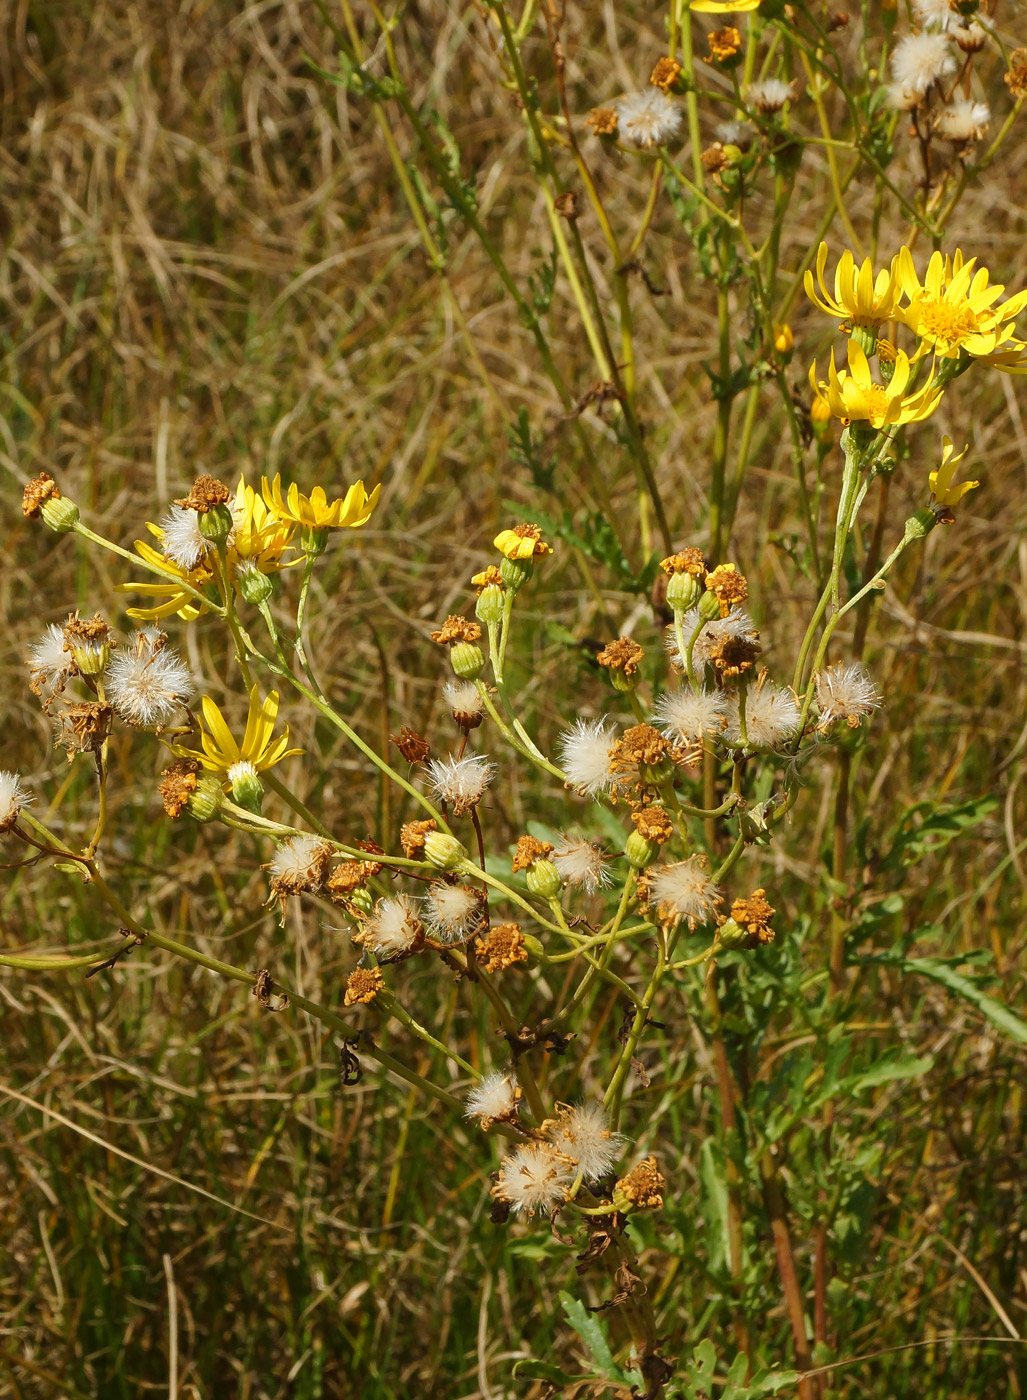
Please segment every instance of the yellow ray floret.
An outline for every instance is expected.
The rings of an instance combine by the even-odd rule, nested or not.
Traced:
[[[234,524],[228,543],[229,563],[247,560],[266,573],[282,568],[282,554],[291,543],[297,523],[270,510],[262,497],[240,477],[231,506]]]
[[[137,540],[133,546],[143,561],[165,577],[152,582],[131,582],[115,585],[115,591],[139,593],[153,597],[155,601],[152,606],[126,609],[127,615],[140,620],[157,620],[176,614],[189,622],[207,610],[206,605],[199,603],[185,585],[202,592],[212,580],[214,574],[203,564],[189,571],[173,563],[146,542]],[[159,542],[163,541],[164,533],[161,528],[148,522],[147,527]]]
[[[280,474],[276,474],[272,483],[262,477],[261,489],[263,498],[268,508],[284,521],[292,521],[308,529],[355,528],[364,525],[370,517],[377,503],[381,488],[378,484],[369,495],[362,480],[351,485],[345,495],[329,502],[322,487],[316,486],[308,497],[300,492],[296,483],[290,484],[283,498]]]
[[[721,0],[694,0],[689,8],[694,12],[705,13],[726,13],[730,12],[739,13],[752,12],[758,8],[760,0],[730,0],[730,3],[725,3]]]
[[[241,743],[236,741],[218,706],[208,695],[201,698],[202,715],[207,727],[200,730],[201,750],[195,750],[175,745],[175,754],[197,760],[208,771],[225,775],[238,764],[246,763],[259,772],[267,769],[287,757],[302,753],[303,749],[289,748],[289,731],[287,725],[277,739],[272,738],[279,706],[279,694],[272,691],[262,703],[255,684],[250,692],[247,722]]]
[[[978,487],[980,483],[976,480],[959,482],[953,481],[956,467],[969,450],[966,446],[962,452],[953,456],[953,442],[946,435],[943,439],[943,455],[941,465],[928,476],[933,500],[941,506],[950,507],[958,503],[966,493]]]
[[[827,383],[817,381],[815,361],[810,370],[810,383],[818,400],[827,404],[832,415],[846,422],[868,422],[874,429],[924,420],[934,412],[942,396],[943,386],[935,385],[933,371],[924,386],[907,396],[905,392],[910,376],[910,360],[902,350],[896,351],[894,374],[889,384],[884,385],[874,382],[865,352],[853,339],[848,345],[848,369],[836,369],[833,349]]]
[[[921,283],[908,248],[902,248],[898,260],[898,272],[902,289],[911,302],[899,316],[919,338],[918,356],[928,353],[947,358],[958,357],[961,353],[991,361],[1003,368],[1020,368],[1020,358],[1027,345],[1013,336],[1012,321],[1027,304],[1027,291],[1022,291],[996,306],[1005,288],[1000,284],[989,285],[990,275],[986,268],[976,268],[976,257],[965,262],[959,249],[951,258],[938,252],[933,253]]]
[[[824,280],[828,251],[827,244],[822,242],[818,249],[815,268],[821,295],[817,294],[812,270],[806,270],[804,284],[807,295],[827,314],[847,321],[854,327],[875,327],[898,317],[902,290],[897,273],[897,259],[893,259],[890,269],[880,271],[875,275],[869,257],[857,268],[852,254],[848,249],[841,255],[836,268],[834,282],[834,296],[830,295]]]
[[[525,523],[512,528],[502,530],[494,539],[493,545],[509,560],[525,560],[553,552],[552,547],[541,539],[541,527],[535,524]]]

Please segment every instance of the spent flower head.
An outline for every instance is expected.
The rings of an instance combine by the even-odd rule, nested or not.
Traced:
[[[496,765],[486,757],[479,755],[468,755],[462,758],[431,759],[427,765],[430,786],[433,797],[448,805],[453,815],[460,816],[480,803],[496,773]]]
[[[32,801],[32,797],[22,785],[20,775],[4,769],[0,774],[0,834],[7,833],[13,828],[22,809]]]
[[[610,763],[616,741],[616,730],[604,717],[590,720],[578,719],[570,730],[564,732],[559,739],[560,758],[568,785],[583,795],[597,796],[610,790],[613,782]]]
[[[665,144],[677,136],[683,122],[683,113],[680,105],[658,88],[651,86],[641,91],[620,97],[615,103],[621,140],[628,145],[643,149]]]
[[[560,1153],[552,1144],[545,1142],[535,1142],[522,1145],[503,1158],[497,1180],[491,1191],[497,1199],[508,1202],[515,1211],[530,1217],[538,1211],[546,1214],[565,1200],[575,1175],[574,1164]]]
[[[510,1071],[495,1071],[483,1077],[467,1094],[465,1100],[465,1118],[479,1118],[481,1129],[486,1130],[498,1121],[513,1121],[517,1115],[517,1108],[522,1092]]]
[[[165,634],[154,628],[137,630],[132,646],[117,651],[110,659],[104,678],[107,696],[117,713],[130,724],[144,729],[160,729],[167,725],[182,706],[188,703],[194,689],[189,669],[176,651],[168,646]]]
[[[611,1131],[605,1109],[601,1103],[589,1102],[576,1106],[561,1106],[555,1119],[547,1121],[543,1130],[546,1138],[559,1153],[573,1161],[584,1178],[589,1181],[595,1181],[606,1175],[619,1160],[625,1139],[621,1135]]]

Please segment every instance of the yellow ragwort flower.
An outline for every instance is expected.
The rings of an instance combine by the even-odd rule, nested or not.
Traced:
[[[201,698],[201,710],[208,729],[200,729],[201,750],[194,750],[181,746],[173,746],[177,756],[196,760],[208,771],[227,776],[236,765],[247,764],[258,772],[267,769],[287,757],[303,753],[303,749],[289,748],[289,731],[287,725],[277,739],[272,739],[279,706],[279,694],[273,691],[261,702],[256,684],[250,693],[247,721],[242,742],[237,743],[218,706],[208,695]]]
[[[933,502],[945,507],[950,507],[958,503],[965,494],[979,486],[979,480],[954,482],[955,468],[966,454],[968,446],[960,453],[953,456],[953,442],[946,435],[943,439],[943,455],[941,465],[928,476]]]
[[[855,340],[851,339],[848,346],[848,368],[838,371],[832,349],[828,383],[816,380],[816,362],[812,364],[809,376],[811,385],[818,400],[827,403],[832,415],[846,422],[867,422],[876,430],[888,425],[899,425],[925,419],[933,413],[942,397],[943,387],[934,384],[933,370],[925,385],[908,396],[904,393],[910,377],[910,359],[903,351],[897,351],[893,376],[887,386],[874,382],[865,352]]]
[[[541,529],[538,525],[525,523],[500,532],[493,541],[494,546],[509,560],[528,560],[534,557],[552,552],[552,547],[541,540]]]
[[[228,543],[228,555],[230,566],[244,559],[266,573],[282,568],[282,554],[291,543],[296,527],[295,521],[269,509],[263,498],[240,477],[231,505],[234,524]]]
[[[857,268],[851,250],[843,252],[836,267],[833,298],[828,291],[823,278],[829,250],[827,244],[820,242],[815,267],[821,295],[817,296],[812,269],[805,272],[804,285],[807,295],[828,315],[839,317],[853,327],[875,327],[896,318],[902,293],[897,271],[897,259],[893,259],[890,270],[881,269],[875,276],[869,257]]]
[[[992,362],[1002,368],[1020,368],[1020,357],[1027,344],[1012,335],[1012,321],[1027,304],[1027,290],[1017,293],[1002,304],[995,305],[1004,290],[1004,285],[990,285],[987,268],[976,269],[976,257],[964,262],[960,249],[951,258],[934,251],[922,282],[918,279],[910,251],[903,247],[897,259],[900,283],[911,304],[898,315],[920,340],[915,359],[929,352],[944,358],[959,357],[962,351],[970,356]]]
[[[694,12],[701,13],[714,13],[718,14],[731,12],[738,13],[752,12],[758,8],[760,0],[730,0],[729,4],[721,0],[694,0],[689,8]]]
[[[292,521],[307,529],[354,528],[364,525],[370,517],[377,503],[381,488],[379,484],[368,494],[362,480],[350,486],[345,495],[329,502],[322,486],[316,486],[308,496],[301,493],[295,483],[290,484],[283,499],[280,473],[276,473],[273,483],[262,477],[261,486],[262,495],[267,507],[283,521]]]
[[[116,584],[114,591],[140,593],[151,596],[155,600],[152,606],[126,609],[127,615],[135,619],[153,621],[177,614],[185,620],[191,621],[207,610],[205,605],[199,604],[182,584],[187,584],[201,593],[214,577],[212,571],[204,564],[188,570],[172,562],[146,542],[137,540],[133,546],[141,558],[167,576],[165,580]],[[147,528],[160,543],[164,538],[164,531],[158,526],[147,522]]]

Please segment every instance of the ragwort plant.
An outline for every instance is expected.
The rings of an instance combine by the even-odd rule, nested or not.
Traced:
[[[541,1356],[517,1372],[559,1386],[589,1380],[645,1396],[821,1394],[829,1387],[851,1246],[873,1209],[863,1189],[885,1148],[847,1129],[845,1108],[879,1086],[919,1076],[928,1061],[858,1036],[847,1021],[868,924],[856,921],[848,896],[852,764],[883,695],[862,664],[872,599],[938,524],[951,525],[967,491],[962,448],[930,424],[957,377],[1027,373],[1027,345],[1014,331],[1027,291],[1006,298],[975,257],[937,247],[972,177],[995,158],[1027,93],[1027,63],[975,4],[914,4],[915,29],[896,36],[897,11],[863,12],[860,37],[846,46],[850,17],[753,0],[670,5],[666,49],[644,86],[580,113],[572,103],[558,11],[529,1],[517,20],[498,2],[479,7],[500,80],[517,99],[553,242],[553,260],[538,285],[519,287],[481,215],[452,133],[410,95],[385,16],[365,33],[343,0],[338,82],[374,113],[433,270],[445,286],[455,224],[477,237],[519,312],[577,438],[588,517],[509,523],[467,586],[467,608],[441,619],[431,638],[446,653],[450,738],[400,729],[393,764],[336,705],[306,641],[311,582],[324,551],[372,518],[379,496],[358,481],[336,500],[300,481],[199,478],[131,550],[97,532],[47,472],[25,486],[23,514],[131,564],[132,628],[114,629],[102,612],[50,626],[30,650],[29,681],[70,760],[96,770],[96,815],[87,831],[71,832],[15,772],[0,774],[0,827],[15,863],[45,864],[83,882],[116,931],[100,953],[0,958],[25,972],[111,967],[142,942],[243,984],[272,1012],[295,1006],[338,1035],[344,1079],[374,1063],[480,1128],[496,1227],[549,1231],[602,1298],[588,1310],[567,1295],[565,1316],[591,1357],[578,1375]],[[341,921],[351,970],[317,1001],[288,986],[273,967],[256,971],[212,957],[142,921],[106,872],[110,738],[119,725],[152,732],[166,759],[159,790],[166,817],[245,831],[265,842],[269,909],[314,899]],[[644,263],[646,237],[662,207],[678,221],[717,297],[719,335],[708,374],[718,411],[706,502],[671,508],[659,488],[640,411],[631,281],[658,292]],[[572,551],[590,588],[597,563],[652,594],[656,622],[596,647],[598,677],[552,748],[544,747],[509,674],[532,640],[522,601],[546,590],[546,559],[556,548]],[[767,628],[750,615],[744,544],[731,532],[758,416],[769,399],[789,433],[804,540],[793,552],[796,577],[812,596],[795,656],[762,664]],[[279,716],[283,695],[336,729],[390,785],[404,820],[373,840],[326,828],[275,770],[295,749]],[[674,1075],[668,1075],[660,1113],[647,1123],[645,1046],[686,1015],[700,1027],[716,1072],[718,1131],[700,1146],[701,1199],[695,1202],[661,1171],[661,1136],[674,1116]],[[828,763],[836,775],[830,897],[784,929],[760,870],[773,843],[785,845],[811,772]],[[415,1014],[406,991],[412,964],[486,1005],[497,1031],[492,1064],[482,1067]],[[805,147],[823,149],[831,179],[821,232],[839,224],[850,244],[828,279],[829,246],[817,236],[798,266],[782,266],[780,241]],[[693,1272],[738,1352],[724,1372],[700,1325],[687,1347],[654,1258]],[[600,379],[581,397],[565,384],[544,323],[558,276],[565,280]],[[223,628],[236,682],[235,704],[218,705],[180,654],[183,630]],[[490,806],[517,767],[536,771],[546,807],[509,849],[490,830]],[[637,526],[616,509],[585,411],[609,403],[620,456],[637,480]],[[797,383],[788,377],[796,346],[789,319],[802,290],[835,328],[835,343]],[[630,160],[645,163],[649,193],[633,230],[615,230],[600,192]],[[862,257],[846,194],[860,180],[873,186],[872,256]],[[539,484],[546,478],[526,410],[511,416],[511,450]],[[920,484],[922,506],[901,523],[888,508],[894,473]],[[990,146],[988,86],[1000,57],[1011,106]],[[422,1042],[448,1069],[441,1083],[385,1041]],[[899,217],[909,232],[889,258],[877,257],[880,228]],[[536,26],[546,34],[547,82],[529,72]],[[698,15],[731,12],[747,19],[703,33]],[[791,1345],[764,1317],[782,1305]],[[913,161],[894,171],[898,140],[910,141]],[[401,122],[416,155],[405,159],[396,140]],[[917,241],[937,245],[918,273]],[[699,1214],[710,1238],[693,1253]]]

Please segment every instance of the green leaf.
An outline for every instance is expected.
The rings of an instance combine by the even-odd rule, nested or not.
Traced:
[[[1004,1003],[981,988],[978,982],[955,970],[952,960],[937,958],[907,958],[886,956],[864,960],[883,963],[926,977],[951,991],[975,1007],[997,1031],[1018,1044],[1027,1045],[1027,1023],[1007,1007]]]
[[[563,1386],[585,1382],[591,1378],[586,1374],[570,1375],[554,1365],[534,1359],[521,1359],[515,1363],[512,1369],[513,1378],[519,1380],[544,1380],[556,1385]]]
[[[565,1292],[560,1292],[560,1299],[570,1325],[583,1340],[600,1374],[606,1379],[612,1380],[624,1385],[636,1385],[641,1383],[641,1376],[637,1370],[628,1371],[620,1367],[614,1360],[604,1331],[597,1317],[589,1313],[582,1303]]]
[[[728,1195],[726,1183],[726,1165],[718,1145],[710,1136],[703,1141],[699,1154],[699,1174],[703,1192],[703,1214],[705,1225],[703,1236],[707,1251],[710,1272],[717,1276],[725,1270],[729,1256]]]

